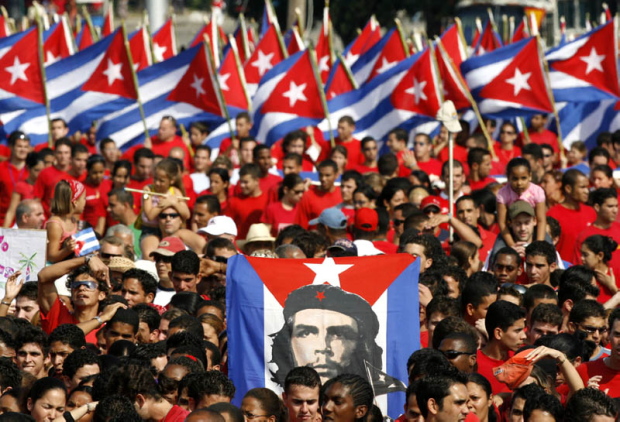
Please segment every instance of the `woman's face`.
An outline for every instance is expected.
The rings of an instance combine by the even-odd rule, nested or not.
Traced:
[[[80,214],[83,212],[86,202],[86,194],[85,192],[74,202],[73,203],[74,209],[74,213],[76,214]]]
[[[408,199],[404,191],[400,190],[398,190],[389,201],[389,209],[392,210],[397,206],[408,201]]]
[[[28,402],[28,407],[32,416],[36,422],[51,422],[58,417],[61,416],[64,411],[66,399],[66,393],[60,389],[53,389],[48,391],[33,404],[30,398]]]
[[[65,410],[67,411],[71,411],[93,401],[91,395],[84,391],[78,391],[71,394],[67,402]],[[92,419],[93,413],[88,413],[78,420],[81,422],[90,422]]]
[[[120,188],[124,187],[127,183],[128,182],[129,174],[127,169],[123,167],[119,167],[113,177],[114,188]]]
[[[284,188],[285,192],[284,192],[287,198],[288,202],[289,202],[294,205],[298,203],[301,199],[302,198],[305,191],[305,188],[303,183],[298,183],[300,184],[295,185],[293,189]]]
[[[203,330],[204,334],[204,340],[206,340],[214,344],[219,347],[219,339],[216,331],[214,327],[207,323],[202,323]]]
[[[581,260],[583,265],[590,269],[594,269],[601,261],[600,255],[596,254],[591,250],[584,244],[582,244],[580,249],[581,255]]]
[[[95,163],[95,164],[91,166],[90,170],[88,172],[88,177],[90,181],[90,183],[96,186],[99,186],[103,180],[104,176],[105,168],[103,163]]]
[[[211,192],[215,195],[219,194],[226,189],[226,185],[222,180],[221,176],[217,174],[214,173],[209,176],[210,182],[210,188]]]
[[[38,178],[40,172],[45,168],[44,163],[43,161],[39,161],[36,165],[29,169],[30,173],[32,179],[35,180]]]
[[[481,267],[481,263],[478,249],[472,258],[469,259],[470,267],[472,273],[479,271]]]
[[[545,192],[546,196],[548,197],[551,195],[556,193],[560,188],[560,183],[556,181],[554,177],[553,176],[549,174],[545,174],[541,182],[541,186]]]
[[[275,416],[266,415],[266,411],[262,407],[261,402],[257,399],[253,397],[245,397],[242,402],[241,406],[241,410],[244,416],[245,422],[275,422]]]
[[[192,145],[196,146],[201,145],[206,136],[206,134],[201,132],[196,128],[191,126],[190,131],[190,138]]]
[[[354,194],[353,199],[354,206],[356,210],[363,208],[370,208],[374,210],[375,206],[374,202],[369,199],[362,193],[358,193],[360,192]]]
[[[339,152],[334,152],[331,157],[331,158],[338,166],[339,172],[342,173],[347,163],[347,159],[344,155]]]
[[[598,170],[591,172],[590,180],[592,185],[594,189],[603,188],[610,188],[614,186],[614,182],[613,178],[608,178],[604,172]]]
[[[467,385],[468,393],[469,397],[468,398],[467,405],[470,411],[476,415],[481,422],[487,422],[488,420],[489,409],[492,404],[492,402],[490,398],[481,386],[477,384],[472,382],[468,382]]]

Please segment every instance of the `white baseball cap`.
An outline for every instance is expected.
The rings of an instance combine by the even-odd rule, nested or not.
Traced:
[[[215,216],[210,219],[206,227],[199,229],[198,232],[202,232],[214,236],[220,236],[224,234],[235,236],[238,234],[237,227],[233,219],[227,216]]]

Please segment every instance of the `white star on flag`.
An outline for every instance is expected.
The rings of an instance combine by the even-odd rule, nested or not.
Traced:
[[[602,63],[607,55],[598,55],[595,47],[592,47],[589,55],[580,57],[580,60],[587,64],[587,67],[585,73],[587,75],[594,70],[603,71]]]
[[[28,81],[25,71],[30,65],[30,63],[20,63],[19,58],[15,57],[13,65],[5,68],[5,70],[11,74],[11,79],[10,84],[12,85],[19,79],[24,81]]]
[[[300,85],[296,85],[295,82],[291,81],[289,86],[289,90],[282,94],[285,97],[289,98],[290,107],[294,107],[297,101],[307,101],[307,99],[303,92],[307,86],[306,82]]]
[[[198,78],[196,74],[194,74],[193,77],[193,82],[190,86],[196,91],[196,96],[197,98],[201,95],[205,94],[207,92],[203,89],[202,85],[204,81],[204,78]]]
[[[228,85],[227,86],[227,81],[230,77],[231,75],[229,72],[228,74],[224,74],[222,75],[218,74],[218,79],[220,86],[221,90],[225,91],[229,91],[230,89]]]
[[[413,95],[415,98],[415,103],[418,104],[420,100],[420,99],[427,100],[427,97],[424,92],[424,89],[427,84],[427,81],[423,81],[419,82],[414,76],[413,86],[408,89],[404,92]]]
[[[388,70],[393,67],[396,63],[396,61],[394,62],[390,62],[384,57],[382,57],[382,61],[381,66],[378,70],[377,68],[377,73],[381,74],[382,73]]]
[[[160,62],[164,60],[164,54],[167,49],[167,47],[163,46],[158,45],[160,44],[154,43],[153,48],[153,53],[157,61]]]
[[[328,63],[329,57],[328,55],[321,57],[319,63],[319,72],[329,71],[329,67]]]
[[[514,86],[514,96],[517,96],[521,90],[532,90],[527,80],[531,77],[532,73],[530,72],[524,74],[516,67],[514,76],[511,78],[506,80],[507,84],[508,83]]]
[[[349,269],[354,265],[336,264],[333,258],[327,256],[321,264],[303,264],[311,269],[315,273],[315,277],[312,283],[314,285],[319,285],[327,283],[333,286],[340,287],[340,283],[339,274]]]
[[[51,51],[48,51],[46,54],[45,64],[47,65],[52,64],[58,61],[61,57],[61,56],[56,57]]]
[[[108,85],[112,85],[116,79],[124,80],[122,73],[121,74],[122,63],[119,62],[118,64],[113,63],[111,59],[108,58],[108,65],[107,69],[102,73],[107,76],[108,81]]]
[[[272,57],[273,59],[274,54],[273,52],[265,55],[262,50],[258,50],[258,57],[255,61],[250,64],[258,69],[258,72],[261,77],[265,74],[265,72],[273,67],[271,63]]]
[[[359,58],[359,54],[354,54],[350,52],[348,52],[345,58],[345,62],[349,67]]]

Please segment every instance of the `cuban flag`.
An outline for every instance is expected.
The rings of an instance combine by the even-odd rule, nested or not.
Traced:
[[[220,116],[209,113],[191,104],[169,99],[171,93],[187,72],[190,65],[203,45],[199,45],[188,49],[169,59],[150,66],[137,74],[138,78],[140,97],[142,101],[148,128],[151,135],[156,133],[162,117],[168,115],[175,116],[179,124],[189,125],[193,120],[199,120],[213,126],[220,124],[224,119]],[[98,140],[108,137],[113,138],[121,150],[125,150],[135,145],[142,143],[144,139],[144,124],[141,118],[138,106],[135,103],[119,109],[99,119]]]
[[[362,31],[344,50],[342,54],[348,66],[351,67],[360,56],[364,54],[377,43],[381,40],[381,28],[374,15],[373,14]]]
[[[100,245],[95,233],[93,229],[90,227],[79,232],[72,236],[74,238],[76,245],[74,251],[76,256],[80,257],[87,255],[96,251],[100,249]]]
[[[614,99],[620,99],[620,89],[618,79],[618,66],[616,58],[618,57],[618,48],[615,19],[574,40],[549,50],[544,56],[549,64],[549,73],[550,85],[556,101],[583,101],[587,102]]]
[[[354,78],[359,85],[371,80],[381,74],[385,72],[407,57],[407,50],[402,40],[399,32],[397,28],[393,28],[384,35],[382,39],[378,42],[364,54],[359,57],[351,66],[351,70]]]
[[[563,143],[568,150],[573,142],[579,140],[585,142],[589,150],[597,146],[596,139],[600,133],[607,131],[612,133],[620,128],[620,102],[612,100],[589,102],[565,102],[556,104],[558,111],[560,122]],[[550,124],[550,130],[557,131],[557,125],[554,118]]]
[[[345,93],[334,98],[328,102],[332,130],[336,127],[338,119],[346,115],[351,116],[356,122],[355,134],[359,139],[370,135],[376,139],[383,139],[394,128],[399,127],[409,130],[423,122],[434,121],[441,102],[441,95],[435,67],[432,63],[432,51],[428,48],[422,52],[404,60],[356,90]],[[325,134],[329,138],[329,127],[327,121],[322,121],[319,127]]]
[[[418,283],[419,263],[407,254],[383,255],[384,256],[293,260],[279,260],[275,266],[273,259],[249,257],[238,255],[229,260],[227,274],[227,316],[229,331],[229,376],[239,391],[247,391],[252,388],[265,387],[281,393],[286,373],[295,366],[310,366],[317,370],[323,382],[341,373],[355,373],[369,379],[375,389],[376,402],[384,413],[394,418],[401,414],[405,397],[403,393],[408,374],[406,364],[411,353],[420,348]],[[241,400],[240,396],[235,399],[238,406]]]
[[[478,104],[481,113],[487,117],[502,119],[537,114],[547,114],[553,112],[552,102],[549,96],[541,58],[536,38],[530,38],[502,47],[481,56],[469,58],[461,64],[461,71],[474,99]]]

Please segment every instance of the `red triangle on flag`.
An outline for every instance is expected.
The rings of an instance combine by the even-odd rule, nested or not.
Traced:
[[[500,100],[518,104],[524,107],[535,109],[551,113],[553,109],[544,77],[541,58],[539,52],[536,38],[531,38],[505,68],[481,90],[479,95],[483,98]]]
[[[0,89],[7,91],[16,95],[41,104],[45,103],[44,87],[41,72],[41,66],[39,58],[38,39],[38,34],[36,28],[33,28],[11,47],[0,59],[0,68],[3,76],[0,80]]]
[[[276,85],[271,94],[261,107],[263,113],[271,112],[292,113],[302,117],[313,118],[321,118],[325,116],[325,112],[321,101],[320,90],[315,78],[309,50],[306,50],[300,57],[295,64],[290,67],[283,77]]]
[[[371,80],[375,77],[389,69],[407,57],[406,51],[402,41],[398,30],[394,30],[391,35],[388,41],[385,45],[382,51],[378,56],[373,69],[370,74],[367,81]]]
[[[205,48],[201,47],[190,64],[187,70],[175,88],[169,93],[167,100],[187,103],[208,112],[219,115],[224,115],[223,111],[217,98],[216,88],[213,83],[213,75],[207,62],[207,57]]]
[[[568,59],[550,63],[551,68],[587,82],[596,88],[614,95],[620,97],[620,90],[617,77],[618,71],[616,56],[617,52],[613,41],[615,34],[615,26],[612,20],[599,30],[592,32],[587,41]]]
[[[244,84],[241,78],[240,69],[237,65],[233,51],[233,48],[236,49],[236,42],[234,46],[231,43],[231,48],[225,56],[218,72],[218,77],[221,90],[226,104],[233,107],[237,107],[246,110],[250,109],[247,96],[244,90]]]
[[[341,61],[337,61],[335,65],[336,67],[335,72],[333,76],[329,81],[329,85],[326,86],[325,89],[327,99],[330,100],[341,94],[354,90],[355,88],[344,67],[346,65]]]
[[[44,43],[44,56],[45,64],[48,65],[73,54],[73,46],[70,33],[70,30],[65,23],[65,19],[62,19]]]
[[[427,116],[435,117],[440,106],[436,80],[432,66],[430,50],[426,49],[420,56],[406,73],[394,90],[391,96],[392,103],[395,108],[408,111]]]
[[[471,104],[466,93],[467,87],[462,84],[460,77],[460,68],[456,67],[456,64],[452,65],[449,61],[450,60],[446,55],[447,53],[440,48],[436,50],[437,52],[437,62],[440,75],[443,82],[443,89],[444,99],[453,101],[456,109],[460,110],[471,107]]]
[[[319,33],[317,42],[316,47],[316,55],[318,63],[319,72],[321,77],[322,83],[326,82],[333,64],[332,59],[331,49],[329,43],[329,31],[328,22],[324,22],[320,32]]]
[[[152,59],[149,41],[149,36],[145,27],[141,27],[129,41],[129,45],[135,69],[136,72],[144,69],[152,64]]]
[[[112,34],[114,31],[114,26],[113,17],[114,11],[113,2],[110,2],[106,13],[104,17],[104,21],[101,31],[102,38]]]
[[[89,47],[94,44],[94,41],[91,29],[88,23],[86,23],[83,27],[81,31],[82,36],[81,34],[80,42],[77,48],[81,51]]]
[[[160,62],[176,55],[176,47],[174,29],[172,20],[170,17],[152,38],[154,58],[156,62]]]
[[[248,84],[258,84],[263,76],[274,66],[284,59],[284,54],[281,48],[278,37],[278,33],[275,25],[271,24],[266,33],[260,41],[255,50],[251,56],[244,65],[244,73]]]
[[[8,36],[11,35],[7,20],[8,19],[5,19],[4,15],[0,14],[0,38],[3,38]]]
[[[459,68],[462,62],[467,59],[466,47],[459,32],[459,28],[457,24],[454,24],[443,33],[440,39],[445,50],[454,63],[457,68]]]
[[[502,46],[498,38],[496,33],[490,20],[488,20],[480,39],[478,44],[475,45],[474,55],[477,56],[496,50]]]
[[[349,66],[352,66],[359,56],[365,53],[377,43],[381,40],[381,28],[373,15],[364,28],[351,45],[351,47],[347,53],[345,60]]]
[[[87,91],[93,91],[117,95],[128,98],[137,99],[137,95],[129,59],[124,44],[122,30],[117,30],[113,36],[113,39],[99,64],[89,79],[82,85],[82,90]]]

